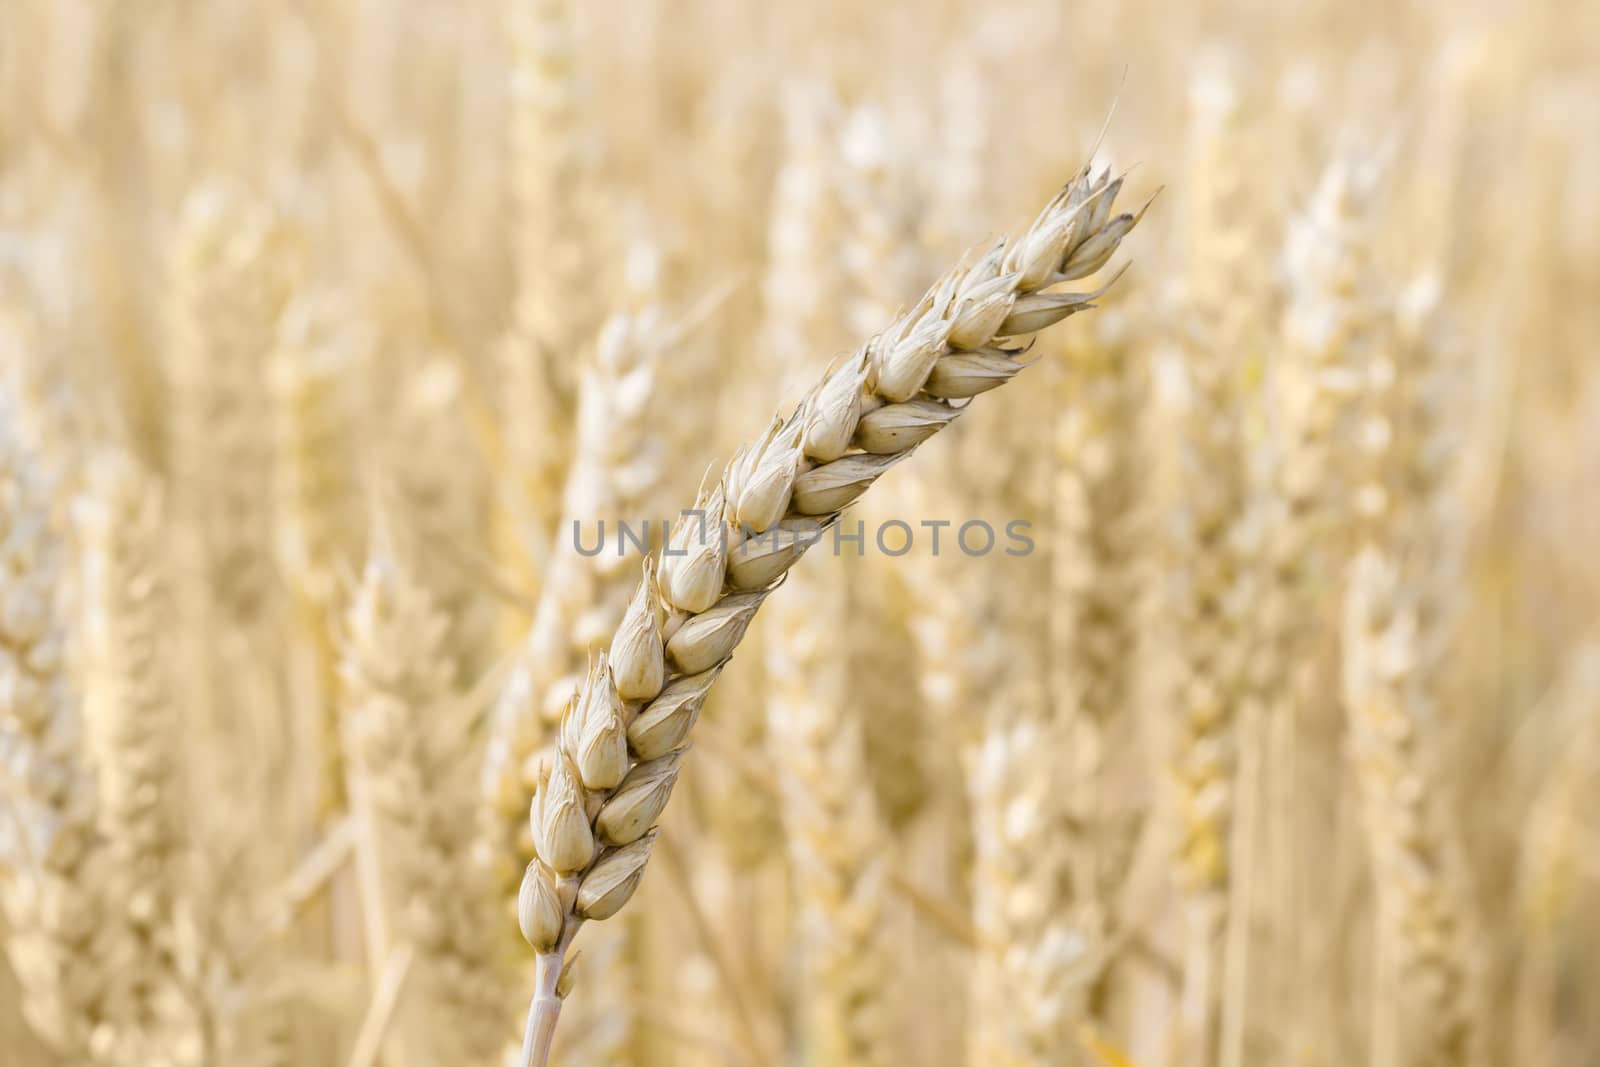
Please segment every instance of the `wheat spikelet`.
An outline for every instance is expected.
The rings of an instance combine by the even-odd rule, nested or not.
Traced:
[[[94,777],[87,764],[78,692],[69,672],[66,627],[56,598],[65,573],[49,487],[13,438],[9,397],[0,393],[0,570],[7,576],[0,617],[0,784],[7,807],[0,828],[0,892],[8,927],[8,953],[24,991],[24,1013],[35,1030],[61,1052],[83,1061],[110,1054],[123,1005],[111,1002],[116,978],[119,925],[111,921],[102,878],[105,855],[96,827],[98,804]]]
[[[470,821],[472,794],[464,723],[453,712],[453,666],[444,653],[447,625],[380,529],[350,608],[341,660],[344,688],[344,731],[352,762],[353,794],[367,828],[359,847],[369,850],[381,886],[380,944],[368,948],[382,955],[393,945],[408,944],[417,952],[410,982],[420,1014],[408,1019],[406,1045],[451,1061],[486,1057],[502,1043],[491,951],[482,921],[486,897],[466,862],[468,844],[459,833]]]
[[[125,924],[132,955],[119,979],[129,987],[129,1017],[122,1039],[146,1050],[169,1037],[174,960],[174,910],[181,895],[181,779],[176,757],[178,718],[161,634],[168,603],[159,493],[146,473],[109,455],[91,473],[91,495],[84,508],[85,539],[93,575],[91,602],[96,642],[87,697],[99,739],[101,825],[108,839],[107,878],[110,898],[120,910],[107,918]]]
[[[856,704],[837,627],[849,610],[845,575],[838,570],[795,574],[769,620],[784,637],[766,646],[769,738],[786,765],[784,821],[789,836],[807,954],[806,992],[810,1010],[809,1056],[820,1062],[874,1065],[892,1063],[889,980],[893,965],[885,950],[883,921],[888,835],[871,791],[860,788],[867,774],[860,720],[874,711]]]
[[[1084,170],[1059,193],[1013,246],[998,245],[951,271],[890,327],[830,370],[788,420],[777,419],[760,441],[739,451],[719,482],[704,484],[695,508],[683,514],[663,550],[659,573],[650,563],[608,654],[599,658],[564,716],[554,760],[542,770],[529,817],[539,859],[525,872],[520,913],[524,935],[539,953],[538,989],[530,1008],[523,1062],[542,1065],[571,977],[564,954],[584,921],[614,915],[636,889],[654,839],[651,828],[675,781],[679,751],[709,687],[775,583],[803,553],[818,528],[862,495],[878,477],[960,413],[946,401],[986,391],[1018,369],[1000,342],[1033,334],[1089,304],[1090,294],[1046,294],[1047,287],[1099,271],[1140,216],[1110,214],[1120,181]]]

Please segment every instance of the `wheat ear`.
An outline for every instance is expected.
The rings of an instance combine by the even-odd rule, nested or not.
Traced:
[[[605,266],[594,242],[598,212],[592,187],[593,169],[581,114],[575,0],[505,0],[512,51],[509,92],[510,193],[514,209],[513,250],[517,282],[514,331],[503,351],[501,371],[505,386],[503,420],[509,457],[524,482],[515,489],[534,529],[521,535],[545,538],[559,515],[561,480],[573,453],[571,431],[579,386],[571,354],[590,339],[605,309],[597,300],[596,276]]]
[[[1441,787],[1439,672],[1452,624],[1443,590],[1456,585],[1448,533],[1455,525],[1449,510],[1453,487],[1443,412],[1451,382],[1431,314],[1431,287],[1411,288],[1397,304],[1384,342],[1369,355],[1360,442],[1366,463],[1355,497],[1364,528],[1363,544],[1352,566],[1346,600],[1344,685],[1355,766],[1366,799],[1383,946],[1395,952],[1393,973],[1381,973],[1374,992],[1389,1003],[1395,1033],[1374,1033],[1375,1058],[1386,1059],[1392,1039],[1404,1063],[1430,1067],[1473,1062],[1478,1014],[1473,1003],[1474,975],[1460,845]]]
[[[0,571],[8,577],[0,598],[0,822],[0,900],[7,916],[9,957],[24,991],[24,1012],[33,1028],[58,1050],[84,1061],[102,1058],[113,1050],[111,1026],[120,1008],[109,1001],[116,973],[110,955],[122,925],[110,921],[103,879],[105,852],[96,828],[98,805],[96,782],[86,761],[80,698],[68,668],[65,625],[58,597],[65,574],[61,537],[50,488],[39,479],[37,462],[15,443],[9,399],[0,394]]]
[[[96,640],[88,695],[100,741],[102,828],[109,838],[108,879],[121,921],[126,925],[133,956],[121,973],[130,993],[127,1041],[147,1049],[165,1038],[174,978],[174,910],[181,891],[181,775],[176,758],[178,720],[162,636],[163,616],[169,608],[159,492],[150,478],[132,465],[109,456],[93,469],[82,523],[92,571],[91,600]]]
[[[784,821],[789,837],[807,955],[808,1048],[815,1060],[873,1067],[892,1063],[890,1019],[892,969],[883,926],[889,837],[871,790],[861,789],[868,777],[861,720],[876,710],[859,704],[851,693],[841,624],[849,618],[847,577],[838,569],[790,575],[791,590],[779,601],[769,622],[784,639],[766,642],[769,740],[786,763]]]
[[[1069,783],[1060,790],[1070,868],[1053,911],[1069,918],[1090,951],[1102,952],[1119,874],[1117,839],[1127,830],[1126,814],[1107,802],[1115,753],[1127,750],[1134,725],[1131,709],[1143,595],[1141,556],[1139,449],[1141,385],[1138,360],[1118,331],[1123,328],[1114,314],[1095,318],[1096,329],[1072,347],[1064,363],[1054,444],[1056,471],[1053,487],[1054,530],[1048,623],[1051,642],[1050,715],[1070,761]],[[1087,982],[1073,990],[1075,1015],[1087,1011]]]
[[[1173,757],[1180,827],[1175,868],[1187,926],[1181,998],[1182,1046],[1187,1063],[1216,1063],[1223,1044],[1224,931],[1244,934],[1249,915],[1236,913],[1234,857],[1250,841],[1251,828],[1235,821],[1249,782],[1240,780],[1246,747],[1258,734],[1247,719],[1247,643],[1245,631],[1254,583],[1250,567],[1251,497],[1246,458],[1246,415],[1252,413],[1249,377],[1264,344],[1263,283],[1251,225],[1256,208],[1238,158],[1246,149],[1230,84],[1217,77],[1201,79],[1191,90],[1190,152],[1193,158],[1184,334],[1181,338],[1181,391],[1165,440],[1173,466],[1174,518],[1165,537],[1166,611],[1175,671],[1173,698],[1180,716]],[[1322,437],[1310,434],[1308,447],[1322,447]],[[1242,964],[1237,950],[1229,962]]]
[[[453,710],[454,667],[445,652],[447,622],[401,559],[380,524],[369,558],[350,606],[341,656],[344,733],[352,765],[352,797],[367,828],[359,844],[378,875],[382,921],[376,928],[387,943],[368,947],[381,958],[393,947],[409,944],[416,953],[410,983],[424,1016],[409,1016],[407,1044],[430,1046],[433,1055],[449,1061],[487,1057],[505,1040],[497,1024],[497,984],[482,911],[488,893],[467,862],[469,844],[458,831],[470,822],[473,796],[466,724]]]
[[[1263,558],[1257,596],[1250,608],[1248,696],[1259,704],[1266,741],[1274,851],[1294,856],[1303,809],[1289,771],[1300,751],[1301,711],[1310,702],[1315,659],[1307,653],[1325,633],[1323,605],[1336,580],[1336,562],[1349,515],[1349,425],[1362,354],[1375,341],[1379,312],[1367,285],[1377,175],[1358,163],[1340,158],[1326,169],[1306,208],[1289,223],[1285,249],[1287,290],[1263,388],[1271,462],[1259,474],[1263,513]],[[1295,917],[1303,912],[1315,887],[1300,877],[1300,863],[1284,860],[1272,886],[1277,984],[1292,1004],[1288,1014],[1298,1032],[1289,1041],[1309,1040],[1328,1017],[1326,1000],[1309,1001],[1300,990],[1318,968],[1315,934]]]
[[[352,423],[357,413],[350,388],[349,362],[324,333],[318,306],[303,301],[286,316],[284,344],[276,356],[277,464],[280,473],[280,555],[283,572],[295,594],[300,629],[305,635],[314,686],[307,708],[306,734],[314,739],[321,760],[317,797],[324,818],[343,812],[346,802],[334,693],[338,686],[334,632],[343,599],[339,579],[353,568],[363,529]]]
[[[567,951],[583,922],[615,915],[636,889],[654,839],[653,826],[676,780],[680,751],[708,690],[762,603],[827,522],[865,493],[874,481],[962,412],[957,402],[1002,384],[1023,367],[1005,340],[1021,340],[1090,305],[1095,293],[1046,293],[1051,286],[1097,272],[1143,213],[1111,215],[1122,180],[1083,171],[1067,184],[1014,245],[998,244],[947,274],[889,328],[830,370],[789,418],[776,420],[760,441],[739,450],[719,481],[707,483],[673,529],[658,565],[650,562],[608,653],[601,655],[564,715],[553,764],[542,771],[529,816],[538,859],[526,871],[518,910],[524,935],[539,954],[538,987],[529,1010],[523,1064],[545,1064],[563,998],[573,983]]]
[[[920,734],[926,730],[923,707],[915,686],[906,681],[917,677],[917,648],[911,625],[915,614],[910,592],[890,557],[876,557],[856,563],[857,580],[850,585],[847,609],[851,633],[846,652],[850,684],[862,736],[867,774],[883,819],[892,830],[904,830],[923,810],[933,784]]]
[[[1380,911],[1380,935],[1398,954],[1393,992],[1401,997],[1395,1035],[1374,1034],[1373,1042],[1398,1041],[1404,1063],[1432,1067],[1471,1063],[1474,1030],[1463,896],[1449,843],[1441,825],[1440,797],[1431,752],[1436,724],[1428,719],[1430,708],[1418,607],[1393,558],[1374,545],[1359,553],[1352,568],[1346,607],[1344,692],[1351,723],[1354,756],[1366,799]],[[1375,995],[1388,996],[1391,986],[1380,979]]]
[[[246,628],[260,621],[274,583],[271,498],[238,472],[270,473],[274,454],[270,420],[264,416],[265,367],[277,344],[278,321],[288,293],[286,232],[265,206],[226,185],[203,187],[188,200],[176,244],[173,286],[171,376],[175,393],[172,465],[175,483],[174,505],[180,518],[192,526],[206,602],[228,622]]]
[[[843,213],[837,281],[844,297],[819,309],[838,318],[841,308],[849,336],[858,336],[889,319],[916,295],[916,203],[904,153],[879,108],[860,104],[843,120],[835,182]],[[907,742],[922,733],[922,708],[905,679],[915,677],[915,647],[899,608],[892,558],[882,556],[859,564],[839,617],[850,632],[842,647],[848,659],[848,685],[866,759],[864,770],[876,793],[881,817],[901,827],[916,812],[923,799],[922,745]],[[868,524],[904,509],[903,482],[877,496]]]
[[[766,258],[760,305],[760,340],[770,357],[771,379],[737,383],[729,392],[740,409],[771,404],[801,374],[814,375],[816,351],[840,333],[842,292],[837,251],[844,232],[833,171],[826,95],[814,85],[791,85],[782,103],[783,154],[775,178],[766,235]],[[711,801],[706,806],[706,820],[731,864],[742,871],[757,868],[784,851],[777,793],[753,794],[734,768],[714,764],[706,768],[699,783]],[[709,697],[706,713],[742,752],[766,750],[769,734],[765,705],[767,686],[765,657],[747,656],[730,665]]]

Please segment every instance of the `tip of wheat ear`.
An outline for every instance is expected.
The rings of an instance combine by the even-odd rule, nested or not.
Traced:
[[[526,888],[530,939],[544,958],[560,958],[585,919],[607,918],[626,903],[647,860],[653,836],[637,825],[659,813],[676,778],[677,760],[709,683],[730,657],[756,610],[809,545],[791,535],[796,523],[825,523],[865,492],[878,477],[955,418],[960,401],[1003,384],[1015,374],[1026,337],[1086,308],[1103,292],[1046,292],[1100,271],[1147,210],[1111,215],[1123,178],[1084,169],[1065,185],[1020,237],[973,253],[934,284],[916,304],[847,359],[835,363],[789,417],[776,420],[759,441],[740,450],[719,481],[709,481],[672,532],[654,571],[649,566],[622,636],[585,680],[559,741],[553,764],[541,777],[529,814],[539,860],[524,875],[544,884]],[[559,1011],[559,996],[552,986],[535,997],[534,1014]],[[631,799],[628,783],[649,783],[648,801]],[[626,820],[610,801],[630,796]],[[561,922],[552,922],[550,901],[560,904]],[[773,537],[772,551],[752,548]]]

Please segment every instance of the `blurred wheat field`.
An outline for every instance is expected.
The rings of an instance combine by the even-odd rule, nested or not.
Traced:
[[[1124,4],[499,0],[7,0],[0,13],[0,1064],[43,1065],[1222,1067],[1600,1062],[1600,565],[1600,372],[1600,199],[1600,10],[1577,3]]]

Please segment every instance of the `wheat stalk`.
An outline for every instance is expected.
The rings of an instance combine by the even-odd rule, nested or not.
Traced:
[[[1560,995],[1578,961],[1567,954],[1570,934],[1582,923],[1583,885],[1593,882],[1593,867],[1586,871],[1584,844],[1588,838],[1595,784],[1600,778],[1600,720],[1592,713],[1600,690],[1600,648],[1591,636],[1569,654],[1552,698],[1562,747],[1552,775],[1537,785],[1520,850],[1516,892],[1521,930],[1525,931],[1530,950],[1517,964],[1517,1026],[1514,1050],[1525,1058],[1551,1055],[1554,1018],[1562,1011]]]
[[[776,420],[760,441],[739,451],[719,482],[708,483],[672,532],[658,567],[650,563],[608,653],[600,657],[564,716],[554,762],[542,770],[529,817],[538,856],[525,875],[519,912],[524,935],[539,954],[538,988],[530,1008],[522,1062],[544,1064],[562,1001],[572,982],[566,951],[584,922],[614,915],[636,889],[655,837],[651,828],[676,779],[679,751],[709,688],[767,595],[808,546],[817,528],[861,496],[875,480],[961,412],[951,403],[999,385],[1022,368],[1003,340],[1024,338],[1089,305],[1094,294],[1044,292],[1051,286],[1099,271],[1140,216],[1110,214],[1121,181],[1083,171],[1056,196],[1017,243],[995,247],[951,271],[893,325],[829,371],[790,418]]]

